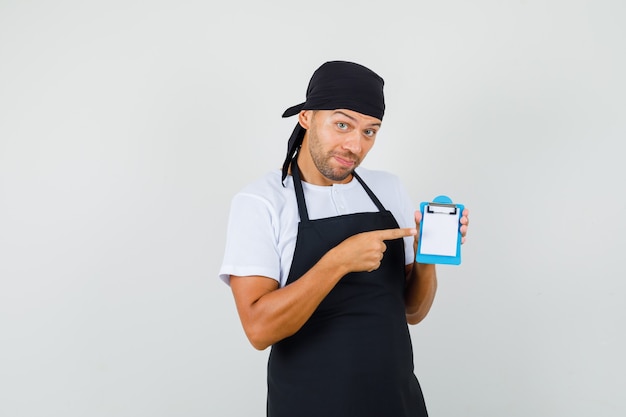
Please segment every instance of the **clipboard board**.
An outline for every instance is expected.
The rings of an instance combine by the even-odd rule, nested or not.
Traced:
[[[416,262],[427,264],[438,264],[459,265],[461,262],[461,245],[460,220],[464,207],[462,204],[453,203],[449,197],[442,195],[437,197],[431,202],[422,202],[420,205],[420,210],[422,214],[422,219],[420,225],[420,233],[416,257]]]

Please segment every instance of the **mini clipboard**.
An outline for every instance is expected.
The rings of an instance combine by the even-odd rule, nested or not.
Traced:
[[[461,262],[461,245],[460,220],[464,207],[462,204],[453,203],[449,197],[441,195],[437,197],[431,202],[421,202],[420,207],[422,218],[420,225],[420,234],[417,251],[416,261],[420,263],[431,264],[442,264],[459,265]]]

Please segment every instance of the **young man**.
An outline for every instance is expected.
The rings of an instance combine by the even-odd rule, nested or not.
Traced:
[[[269,417],[426,416],[427,412],[419,384],[413,372],[413,354],[407,322],[415,325],[426,316],[432,304],[437,286],[435,266],[415,263],[415,256],[420,216],[397,177],[388,173],[357,168],[373,146],[384,115],[383,79],[367,68],[352,62],[331,61],[317,69],[310,81],[305,102],[287,110],[283,117],[298,115],[298,123],[290,139],[282,173],[278,169],[244,188],[232,200],[225,254],[219,276],[231,286],[243,328],[253,346],[259,350],[272,346],[268,366],[268,390],[267,413]],[[467,230],[468,218],[466,210],[461,219],[463,240]]]

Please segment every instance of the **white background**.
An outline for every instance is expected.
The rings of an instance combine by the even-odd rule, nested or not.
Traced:
[[[417,204],[444,193],[470,208],[471,225],[461,267],[439,267],[439,293],[425,322],[412,328],[416,368],[432,416],[624,416],[626,306],[624,143],[626,136],[626,4],[622,0],[320,1],[55,1],[0,0],[0,415],[4,417],[264,416],[266,351],[254,351],[243,335],[229,288],[218,280],[230,199],[244,184],[280,166],[295,119],[280,119],[283,109],[303,101],[309,76],[324,61],[338,59],[361,62],[386,78],[387,111],[381,133],[364,166],[392,171],[402,178]]]

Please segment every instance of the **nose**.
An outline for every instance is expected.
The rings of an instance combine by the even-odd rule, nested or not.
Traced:
[[[359,154],[362,148],[361,143],[361,138],[359,130],[355,130],[346,136],[343,144],[343,148],[355,154]]]

